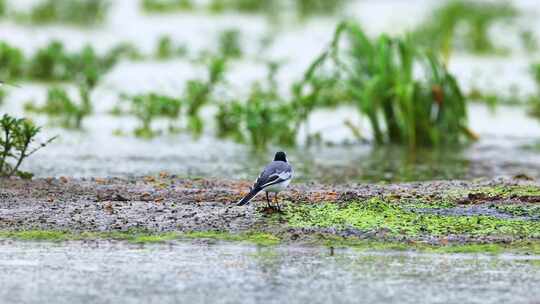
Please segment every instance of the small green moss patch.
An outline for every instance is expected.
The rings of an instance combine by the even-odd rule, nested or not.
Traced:
[[[225,232],[214,231],[200,232],[191,232],[183,233],[177,232],[157,233],[142,231],[112,232],[85,232],[79,233],[63,231],[45,230],[30,230],[26,231],[0,231],[0,239],[14,239],[28,241],[48,241],[57,242],[75,240],[86,240],[101,239],[120,240],[138,244],[159,243],[176,240],[187,239],[209,239],[225,241],[246,242],[258,245],[276,245],[280,243],[280,239],[273,235],[264,233],[250,232],[238,234],[233,234]]]
[[[514,186],[502,186],[486,187],[475,190],[468,193],[471,195],[478,195],[483,196],[487,198],[498,198],[505,199],[525,197],[540,197],[540,187],[533,185],[516,185]]]
[[[489,216],[447,216],[432,214],[418,214],[379,198],[373,198],[363,201],[351,202],[343,206],[329,203],[325,204],[309,204],[286,207],[285,216],[290,226],[298,228],[306,227],[315,228],[336,228],[340,229],[353,228],[367,232],[377,232],[382,231],[391,236],[429,236],[466,235],[475,237],[482,236],[510,236],[522,238],[540,238],[540,222],[497,218]]]

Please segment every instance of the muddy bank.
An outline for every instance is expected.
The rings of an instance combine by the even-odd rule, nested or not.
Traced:
[[[52,178],[27,180],[0,180],[0,231],[44,230],[84,232],[146,231],[152,233],[175,232],[220,231],[230,233],[263,232],[273,234],[286,241],[302,241],[336,236],[340,237],[398,241],[425,241],[430,243],[465,242],[510,242],[516,240],[538,240],[540,232],[536,230],[540,222],[540,187],[533,181],[522,179],[502,179],[471,182],[463,181],[442,181],[386,185],[358,184],[340,185],[294,184],[280,197],[284,206],[282,213],[267,208],[262,195],[249,207],[237,207],[233,204],[249,189],[250,182],[201,179],[184,179],[163,174],[156,177],[95,179]],[[348,208],[362,216],[350,219],[337,213]],[[407,226],[407,220],[414,226],[412,231]],[[446,226],[457,227],[449,230],[440,230]],[[370,227],[363,224],[373,221]]]

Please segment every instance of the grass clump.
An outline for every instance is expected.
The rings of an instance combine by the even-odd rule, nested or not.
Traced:
[[[152,123],[157,119],[168,119],[170,123],[169,130],[174,129],[172,122],[179,118],[182,102],[178,98],[152,93],[130,96],[124,94],[123,99],[129,102],[128,106],[129,110],[127,112],[137,118],[140,124],[140,126],[134,130],[134,135],[138,137],[146,138],[150,138],[161,132],[152,129]]]
[[[52,138],[40,144],[36,147],[34,143],[41,129],[28,120],[23,118],[15,118],[5,113],[0,120],[0,177],[9,177],[15,175],[24,178],[31,178],[32,174],[27,172],[21,171],[20,167],[25,160],[40,149],[44,147],[56,138]]]
[[[540,118],[540,63],[534,63],[533,65],[532,63],[530,70],[534,80],[536,84],[537,92],[528,98],[529,109],[528,110],[528,114],[536,118]]]
[[[221,103],[216,117],[218,128],[218,136],[224,138],[231,138],[239,142],[248,143],[256,149],[264,149],[270,144],[288,145],[290,146],[296,143],[297,132],[296,123],[297,116],[292,105],[280,97],[277,91],[277,83],[275,77],[278,67],[276,64],[269,64],[269,70],[266,84],[256,83],[252,86],[247,102],[233,101]]]
[[[348,94],[358,107],[361,114],[369,120],[374,140],[377,144],[398,143],[413,148],[424,146],[428,147],[460,144],[466,138],[475,138],[474,134],[467,128],[467,120],[466,101],[457,82],[435,54],[420,49],[411,38],[399,39],[383,35],[373,40],[368,37],[357,24],[345,22],[338,26],[330,47],[317,58],[307,72],[303,85],[299,89],[301,96],[320,89],[312,84],[311,80],[319,74],[334,70],[335,75],[340,75],[340,82],[345,84]],[[420,76],[415,72],[415,68],[421,68]]]
[[[156,13],[160,13],[180,11],[188,11],[193,9],[194,5],[193,1],[189,0],[142,0],[141,3],[142,9],[147,12]]]
[[[289,207],[285,210],[287,220],[292,227],[302,227],[335,228],[342,229],[350,227],[367,232],[384,232],[391,236],[408,236],[412,237],[425,236],[434,236],[438,237],[452,235],[466,235],[475,237],[486,236],[512,236],[522,238],[540,238],[540,223],[531,221],[500,219],[488,216],[447,216],[428,214],[417,214],[378,198],[374,198],[364,201],[352,202],[343,207],[335,204],[304,205]]]
[[[275,19],[279,19],[293,11],[293,16],[302,19],[313,16],[325,16],[334,15],[341,11],[349,0],[336,0],[332,1],[320,0],[268,0],[264,1],[252,0],[213,0],[209,6],[209,10],[215,13],[219,13],[227,11],[232,11],[250,14],[265,14]]]
[[[460,0],[453,0],[444,4],[435,10],[429,19],[425,20],[415,33],[415,37],[420,43],[440,51],[448,58],[453,48],[455,47],[476,53],[483,54],[500,51],[495,45],[489,36],[489,30],[495,23],[514,20],[518,15],[517,9],[508,2],[500,1],[482,1]]]
[[[226,11],[234,11],[242,13],[260,13],[264,12],[269,13],[275,13],[280,1],[274,0],[263,1],[251,0],[212,0],[209,6],[210,11],[216,13],[220,13]]]
[[[165,60],[177,57],[183,57],[187,55],[187,49],[185,45],[180,45],[178,46],[173,43],[172,39],[168,36],[162,36],[159,40],[155,52],[155,58],[161,60]]]
[[[187,82],[183,98],[187,104],[186,113],[188,123],[187,127],[193,134],[198,135],[202,133],[203,129],[203,122],[199,114],[201,109],[206,105],[212,101],[212,95],[217,87],[219,85],[223,82],[227,66],[227,59],[224,57],[211,57],[208,66],[207,75],[207,79],[194,79]]]
[[[306,18],[310,16],[334,15],[340,12],[344,7],[347,4],[348,0],[336,0],[332,1],[322,0],[295,0],[296,8],[297,13],[300,18]]]
[[[25,13],[19,16],[19,19],[24,22],[28,22],[34,24],[41,24],[60,23],[71,24],[79,26],[88,26],[98,24],[104,21],[111,3],[107,0],[72,0],[68,1],[62,0],[42,0],[33,7],[29,13]]]
[[[243,52],[242,50],[240,41],[241,35],[240,31],[236,29],[230,29],[224,31],[220,33],[219,38],[219,44],[220,54],[227,58],[238,58],[242,57]]]
[[[45,114],[53,119],[58,121],[61,126],[70,129],[80,129],[82,126],[83,119],[92,113],[92,104],[90,98],[90,92],[84,88],[79,88],[80,98],[80,102],[78,103],[73,100],[65,89],[58,87],[48,88],[47,98],[45,104],[41,106],[36,105],[32,102],[25,104],[25,109],[27,112]]]
[[[140,58],[140,54],[133,46],[126,44],[121,44],[115,47],[103,55],[98,54],[92,46],[86,46],[79,51],[73,52],[67,51],[63,43],[59,41],[54,40],[45,46],[37,50],[30,58],[26,58],[20,49],[9,45],[4,42],[0,42],[0,76],[4,80],[26,80],[46,82],[68,82],[85,83],[88,87],[93,87],[103,75],[109,71],[120,59],[125,58],[135,59]]]
[[[37,81],[65,81],[86,82],[90,86],[94,86],[98,79],[112,68],[121,54],[117,50],[113,53],[103,56],[99,56],[91,46],[86,46],[79,52],[70,53],[66,51],[63,44],[58,41],[53,41],[45,47],[39,50],[29,61],[27,71],[29,79]]]
[[[13,47],[8,44],[4,42],[0,42],[0,79],[4,80],[8,80],[17,79],[23,76],[24,71],[25,67],[25,58],[23,53],[20,49]]]
[[[7,91],[1,88],[0,89],[0,105],[1,107],[4,102],[8,94]]]

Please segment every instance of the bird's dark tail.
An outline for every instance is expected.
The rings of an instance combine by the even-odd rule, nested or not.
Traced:
[[[248,194],[243,198],[239,201],[238,200],[237,206],[243,206],[247,204],[257,195],[263,190],[259,188],[254,188],[252,189],[251,190],[249,194]]]

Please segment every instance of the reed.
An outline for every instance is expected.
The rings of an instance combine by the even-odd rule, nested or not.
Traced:
[[[464,138],[474,138],[474,134],[467,128],[467,120],[466,101],[455,79],[448,71],[437,56],[418,47],[410,36],[400,39],[382,35],[376,39],[370,39],[356,23],[345,22],[338,25],[330,47],[317,58],[307,72],[304,84],[309,87],[313,78],[326,69],[333,69],[340,78],[340,82],[346,84],[349,95],[353,99],[362,115],[370,122],[374,141],[379,144],[393,143],[404,144],[412,148],[419,146],[439,146],[445,144],[457,144],[462,142]],[[321,88],[311,86],[310,93]],[[302,92],[305,88],[301,86],[298,91]],[[296,94],[304,97],[309,94]],[[415,73],[416,68],[421,73]]]

